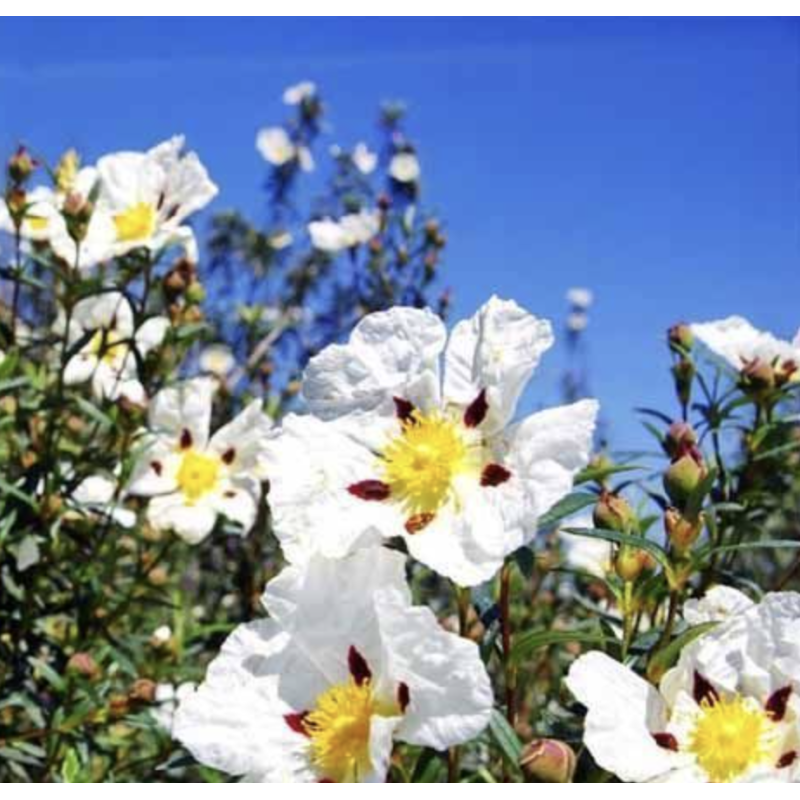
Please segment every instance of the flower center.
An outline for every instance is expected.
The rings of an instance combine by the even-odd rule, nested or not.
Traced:
[[[48,227],[48,219],[43,216],[30,215],[25,218],[31,230],[37,233],[44,232]]]
[[[712,704],[707,701],[701,703],[701,714],[690,736],[688,750],[694,754],[698,763],[707,774],[711,782],[717,783],[730,782],[743,774],[752,767],[769,757],[769,741],[773,732],[773,723],[754,701],[737,696],[733,698],[721,698]]]
[[[348,682],[330,687],[318,697],[316,708],[305,716],[302,723],[303,729],[310,739],[311,759],[312,763],[324,777],[335,782],[357,782],[371,770],[370,747],[371,718],[379,711],[368,679],[359,684],[351,678]]]
[[[215,488],[219,480],[220,466],[220,458],[192,450],[188,450],[183,453],[182,461],[177,473],[177,484],[190,505]]]
[[[112,366],[121,361],[125,354],[124,338],[111,329],[100,329],[94,334],[89,343],[88,349],[90,353],[96,357],[98,361],[102,361]]]
[[[113,217],[118,240],[125,242],[149,239],[155,231],[156,223],[156,209],[151,203],[140,202],[131,206],[121,213]]]
[[[392,496],[400,498],[407,506],[411,513],[435,513],[446,501],[455,477],[471,470],[479,470],[479,465],[472,447],[466,440],[457,422],[437,411],[427,415],[415,410],[403,424],[401,434],[391,441],[383,452],[384,476],[391,489]]]

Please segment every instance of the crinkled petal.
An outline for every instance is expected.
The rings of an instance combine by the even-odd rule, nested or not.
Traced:
[[[149,503],[147,511],[147,519],[157,530],[171,530],[189,544],[196,544],[208,537],[215,525],[218,514],[210,504],[200,502],[190,505],[185,502],[182,494],[174,493],[169,495],[153,497]]]
[[[544,353],[552,346],[554,340],[550,322],[535,317],[523,309],[513,301],[504,301],[493,296],[471,319],[460,322],[453,330],[445,354],[444,396],[446,401],[466,407],[485,389],[489,408],[485,424],[486,430],[503,428],[514,415],[519,398]]]
[[[217,431],[212,437],[209,446],[210,450],[222,456],[226,454],[233,460],[227,465],[231,473],[246,473],[256,476],[262,480],[268,477],[267,445],[269,433],[273,426],[272,419],[263,411],[262,402],[257,400],[252,402],[235,418]]]
[[[188,430],[192,437],[192,446],[201,449],[205,448],[208,441],[215,383],[207,378],[196,378],[162,390],[154,397],[149,409],[149,425],[150,431],[179,439],[183,430]]]
[[[687,600],[684,605],[683,614],[685,621],[691,626],[712,622],[719,622],[747,610],[755,604],[747,595],[732,587],[719,585],[709,589],[702,598]]]
[[[331,345],[311,360],[305,372],[303,394],[311,410],[317,415],[328,418],[357,410],[370,410],[392,401],[394,394],[406,398],[408,387],[416,384],[423,373],[438,375],[438,361],[445,344],[446,332],[442,320],[429,310],[396,307],[387,311],[370,314],[356,326],[348,343]],[[438,398],[438,381],[425,384],[436,389],[437,395],[428,402],[435,403]]]

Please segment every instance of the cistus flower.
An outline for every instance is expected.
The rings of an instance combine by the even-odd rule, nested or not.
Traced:
[[[370,175],[375,169],[378,162],[378,158],[377,154],[370,150],[364,142],[359,142],[354,148],[351,155],[352,162],[358,171],[364,175]]]
[[[176,136],[145,152],[119,152],[102,157],[97,165],[100,188],[96,211],[113,222],[113,253],[119,256],[138,248],[156,251],[175,245],[186,247],[191,251],[195,248],[193,231],[185,223],[189,216],[206,206],[219,192],[196,153],[183,153],[185,140],[183,136]]]
[[[122,293],[110,291],[80,300],[73,309],[66,333],[69,346],[78,350],[67,363],[64,373],[64,381],[67,386],[91,381],[93,393],[98,399],[116,400],[123,397],[136,404],[144,404],[147,399],[144,388],[138,379],[137,358],[143,358],[162,343],[169,328],[169,321],[163,317],[151,317],[136,329],[132,305]],[[67,325],[62,319],[57,326]]]
[[[393,156],[389,164],[388,172],[391,177],[399,183],[408,184],[413,184],[419,181],[421,174],[421,169],[419,161],[416,155],[412,152],[401,152]]]
[[[128,489],[128,494],[149,497],[147,520],[157,530],[172,530],[188,543],[198,543],[212,531],[218,516],[222,515],[238,525],[245,535],[255,523],[261,492],[261,481],[266,478],[264,448],[271,421],[262,409],[260,401],[254,401],[241,413],[210,437],[210,427],[214,383],[211,379],[199,378],[159,391],[149,406],[149,432],[145,435]]]
[[[719,585],[708,590],[702,598],[688,600],[684,603],[683,617],[687,624],[694,626],[710,622],[721,622],[748,610],[755,605],[749,597],[740,591],[730,586]]]
[[[741,317],[733,316],[725,319],[706,323],[693,324],[690,329],[698,341],[737,372],[748,369],[752,371],[760,364],[786,374],[787,380],[800,381],[800,330],[792,342],[781,340],[767,332],[758,330],[748,321]]]
[[[314,82],[306,80],[293,85],[286,88],[283,94],[283,100],[286,105],[298,105],[307,100],[316,96],[317,92],[317,87]]]
[[[338,221],[329,218],[313,221],[308,224],[308,230],[313,246],[321,252],[334,253],[366,243],[380,231],[380,214],[376,211],[364,210],[342,216]]]
[[[593,293],[590,289],[581,287],[575,287],[569,289],[566,295],[567,301],[571,305],[577,310],[586,312],[593,303],[594,298]]]
[[[202,371],[223,380],[233,371],[236,366],[236,357],[228,346],[221,344],[213,344],[204,348],[200,354],[199,359],[199,366]]]
[[[240,626],[225,643],[197,692],[181,701],[174,723],[173,734],[200,762],[234,775],[265,782],[385,782],[395,741],[442,750],[476,737],[489,722],[493,700],[490,683],[475,643],[444,631],[429,608],[412,606],[405,578],[405,558],[384,548],[366,548],[340,561],[314,557],[305,568],[289,567],[268,585],[262,600],[271,618]]]
[[[278,127],[271,127],[260,130],[257,135],[256,148],[266,161],[276,167],[281,167],[296,161],[302,170],[308,172],[312,171],[314,167],[313,157],[307,147],[295,143],[284,128]]]
[[[626,782],[800,782],[800,593],[776,593],[726,619],[682,650],[677,666],[665,674],[658,690],[629,669],[602,653],[592,652],[579,658],[568,673],[567,686],[586,708],[585,743],[597,763]]]
[[[364,536],[402,536],[413,557],[461,585],[474,585],[491,578],[507,556],[534,537],[537,519],[570,490],[574,473],[587,464],[598,407],[592,399],[534,414],[517,424],[511,424],[520,396],[542,355],[553,343],[550,323],[530,315],[515,303],[492,298],[474,317],[457,324],[448,342],[444,323],[431,311],[399,307],[367,316],[356,328],[347,344],[329,346],[309,363],[302,390],[313,416],[289,416],[269,448],[273,462],[270,499],[277,534],[290,561],[302,561],[311,551],[340,556]],[[444,376],[440,376],[440,358],[444,353]]]

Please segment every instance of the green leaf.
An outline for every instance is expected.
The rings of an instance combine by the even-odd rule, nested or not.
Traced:
[[[492,739],[498,747],[504,759],[510,766],[519,772],[519,761],[522,751],[522,745],[513,729],[501,711],[494,709],[489,723],[489,731]]]
[[[688,519],[696,519],[702,507],[716,480],[718,472],[715,468],[711,468],[694,490],[688,500],[684,514]]]
[[[596,629],[585,629],[534,631],[516,636],[513,641],[510,656],[512,663],[518,663],[538,649],[558,644],[578,643],[603,646],[610,641],[603,633]]]
[[[642,537],[629,535],[607,530],[594,529],[567,528],[565,532],[589,538],[600,539],[643,550],[651,554],[666,571],[671,570],[670,559],[665,549],[651,540]]]
[[[559,501],[547,512],[540,517],[538,521],[538,525],[540,529],[552,528],[565,518],[570,516],[583,509],[597,502],[597,496],[586,492],[575,492],[568,495]]]
[[[580,471],[575,477],[574,482],[575,486],[590,482],[600,482],[604,481],[611,476],[620,473],[645,469],[639,465],[613,465],[611,466],[589,466]]]
[[[67,754],[61,766],[61,773],[62,781],[66,783],[78,783],[85,782],[80,779],[82,769],[79,757],[74,749],[70,749]]]
[[[676,663],[682,650],[692,642],[718,625],[717,620],[693,626],[684,631],[670,642],[655,653],[651,658],[647,668],[648,676],[657,681]]]
[[[706,554],[742,551],[769,549],[793,549],[800,550],[800,541],[796,540],[764,540],[755,542],[746,542],[735,544],[721,545],[710,550]]]

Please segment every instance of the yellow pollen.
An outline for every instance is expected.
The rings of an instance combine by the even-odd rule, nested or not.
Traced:
[[[124,337],[119,336],[115,331],[108,329],[101,329],[94,334],[89,343],[89,351],[98,359],[112,366],[123,360],[127,350]]]
[[[700,716],[690,736],[688,750],[695,755],[699,765],[709,777],[709,782],[718,783],[731,782],[751,768],[769,758],[771,754],[770,745],[774,735],[774,724],[755,702],[739,696],[731,698],[721,698],[713,704],[703,701]]]
[[[358,684],[351,678],[348,682],[331,687],[318,697],[315,709],[304,718],[302,725],[310,740],[310,761],[323,777],[338,783],[345,782],[358,782],[371,770],[370,747],[371,720],[373,716],[380,713],[369,681]]]
[[[183,455],[182,461],[177,473],[177,483],[188,504],[192,504],[216,487],[220,474],[220,459],[214,455],[209,455],[193,450],[187,450]]]
[[[40,233],[46,230],[48,226],[48,221],[46,217],[36,216],[31,215],[26,217],[26,220],[31,230],[35,232]]]
[[[384,478],[391,488],[391,495],[402,500],[410,514],[435,513],[448,499],[454,478],[461,474],[479,470],[479,455],[471,444],[466,441],[458,422],[436,411],[427,415],[415,410],[410,419],[404,422],[401,434],[391,441],[382,453],[384,464]]]
[[[140,202],[133,205],[114,217],[114,221],[118,240],[125,242],[144,240],[149,239],[155,231],[156,223],[156,210],[152,204],[144,202]]]

